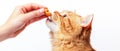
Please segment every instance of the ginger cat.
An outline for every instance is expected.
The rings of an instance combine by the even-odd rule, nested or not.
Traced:
[[[89,15],[85,17],[82,17],[75,13],[70,11],[65,11],[61,12],[55,11],[53,15],[49,18],[47,18],[46,23],[48,27],[49,27],[51,31],[50,31],[52,42],[52,51],[95,51],[92,47],[90,43],[90,41],[91,27],[92,23],[93,15]]]

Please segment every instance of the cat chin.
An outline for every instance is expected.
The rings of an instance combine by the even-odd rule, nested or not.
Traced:
[[[47,19],[46,22],[47,27],[53,32],[56,32],[58,29],[57,23],[56,25],[52,20]]]

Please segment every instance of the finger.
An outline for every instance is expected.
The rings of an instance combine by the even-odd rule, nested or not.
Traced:
[[[39,17],[36,17],[32,19],[27,21],[26,24],[28,25],[35,22],[40,20],[46,17],[47,16],[43,16]]]
[[[38,9],[42,8],[46,7],[45,6],[33,3],[28,3],[30,4],[26,4],[22,6],[21,6],[23,10],[25,10],[27,12]]]
[[[45,13],[44,12],[44,8],[37,10],[29,12],[30,13],[23,14],[22,20],[25,21],[30,20],[36,17],[40,17],[42,19],[44,17],[42,17]]]

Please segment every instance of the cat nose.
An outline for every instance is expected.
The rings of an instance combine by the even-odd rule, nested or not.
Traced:
[[[54,11],[55,14],[61,16],[61,15],[58,11]]]

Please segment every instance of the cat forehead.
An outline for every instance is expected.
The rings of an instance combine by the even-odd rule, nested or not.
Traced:
[[[77,12],[73,12],[71,11],[66,10],[59,13],[62,15],[64,15],[72,17],[82,17],[79,15],[75,13]]]
[[[63,14],[74,14],[74,12],[65,10],[59,13],[62,15]]]

